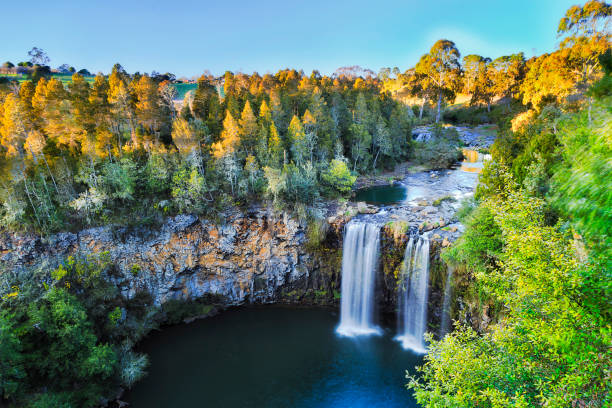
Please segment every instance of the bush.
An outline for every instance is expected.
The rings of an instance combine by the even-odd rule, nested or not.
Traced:
[[[416,162],[420,164],[427,165],[433,168],[448,168],[462,159],[463,156],[458,144],[446,138],[442,137],[443,138],[434,138],[434,140],[427,142],[416,142],[413,157]]]
[[[352,175],[345,161],[337,159],[333,159],[328,168],[321,176],[325,184],[335,190],[341,193],[345,193],[351,191],[352,187],[356,180],[356,176]]]
[[[315,218],[314,217],[309,220],[307,227],[306,234],[307,240],[307,244],[310,249],[314,250],[318,249],[325,240],[329,229],[329,225],[325,219]]]

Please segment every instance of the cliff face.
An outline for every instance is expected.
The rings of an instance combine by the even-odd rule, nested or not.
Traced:
[[[295,302],[334,303],[333,291],[339,288],[340,268],[335,256],[325,256],[307,250],[304,227],[285,214],[275,215],[262,209],[242,213],[229,213],[221,225],[187,215],[170,218],[160,228],[152,229],[143,227],[132,231],[112,226],[89,229],[78,233],[61,233],[44,240],[40,237],[5,234],[0,241],[0,258],[3,270],[22,271],[33,268],[52,267],[69,255],[80,254],[85,255],[107,251],[119,270],[119,275],[109,277],[128,298],[142,290],[149,292],[158,305],[170,299],[194,299],[210,294],[226,305],[236,305],[246,302],[258,302],[262,303],[280,301]]]
[[[108,277],[128,299],[140,291],[149,292],[158,306],[171,299],[192,300],[210,296],[218,303],[229,306],[247,303],[277,303],[339,305],[340,296],[343,228],[349,217],[334,217],[324,240],[313,249],[307,242],[305,226],[287,214],[276,214],[266,209],[260,208],[244,212],[229,212],[219,224],[188,215],[170,218],[158,228],[142,227],[131,230],[115,226],[93,228],[76,233],[60,233],[45,239],[34,235],[4,234],[0,237],[0,273],[26,273],[30,269],[45,268],[50,270],[68,256],[108,252],[118,272]],[[376,295],[378,308],[390,324],[396,314],[401,267],[408,237],[408,227],[399,230],[389,223],[381,228],[380,255]],[[439,334],[442,317],[442,306],[448,271],[440,256],[441,248],[457,237],[459,232],[440,229],[432,232],[430,251],[430,272],[428,316],[430,331]],[[486,328],[489,318],[480,314],[468,295],[470,282],[457,281],[452,299],[452,316],[480,329]]]

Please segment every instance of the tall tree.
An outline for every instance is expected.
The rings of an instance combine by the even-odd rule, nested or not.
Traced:
[[[252,154],[255,150],[257,138],[259,133],[259,127],[251,106],[250,102],[247,100],[245,104],[239,121],[240,129],[240,134],[242,149],[248,154]]]
[[[443,39],[437,41],[431,48],[429,53],[422,56],[416,66],[416,72],[424,75],[428,77],[437,94],[437,104],[436,123],[439,122],[441,115],[441,106],[443,99],[453,100],[457,89],[460,76],[460,67],[459,60],[460,54],[454,43],[448,40]]]
[[[502,56],[494,60],[491,64],[490,74],[493,91],[495,95],[501,98],[506,98],[508,105],[511,99],[518,94],[520,84],[524,76],[524,71],[525,63],[523,52],[506,56]]]
[[[463,92],[471,96],[470,104],[473,105],[482,102],[486,103],[489,112],[491,100],[494,94],[493,90],[492,75],[491,59],[483,57],[479,55],[471,54],[463,58]]]

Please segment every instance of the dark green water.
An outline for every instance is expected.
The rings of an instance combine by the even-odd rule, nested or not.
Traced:
[[[394,333],[390,332],[383,336],[355,339],[338,337],[334,331],[338,321],[337,313],[324,309],[305,309],[269,306],[230,310],[214,317],[186,325],[171,327],[153,335],[143,343],[141,350],[149,354],[151,363],[148,376],[124,397],[134,408],[173,407],[264,407],[268,408],[281,407],[369,407],[418,407],[405,387],[405,369],[414,370],[414,366],[421,362],[421,357],[404,350],[391,339]]]
[[[385,185],[383,186],[377,186],[361,189],[356,192],[354,201],[363,201],[370,204],[383,205],[396,204],[404,201],[408,195],[405,187],[400,185]]]

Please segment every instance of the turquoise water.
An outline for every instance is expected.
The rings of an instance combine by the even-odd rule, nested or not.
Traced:
[[[124,398],[132,408],[173,407],[264,407],[268,408],[281,407],[311,408],[324,407],[389,408],[418,406],[404,386],[406,369],[414,370],[414,365],[421,363],[421,357],[404,350],[390,338],[395,334],[391,331],[385,335],[355,339],[340,337],[333,332],[338,322],[337,312],[326,309],[308,309],[267,306],[229,310],[217,316],[185,325],[175,326],[154,334],[142,344],[141,350],[149,354],[151,363],[148,376],[134,387]]]
[[[377,186],[361,189],[357,191],[355,196],[354,201],[363,201],[370,204],[383,205],[397,204],[403,202],[407,196],[407,191],[405,187],[401,185],[384,185],[382,186]]]

